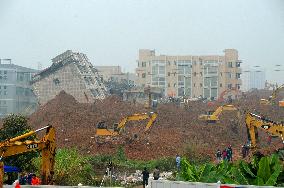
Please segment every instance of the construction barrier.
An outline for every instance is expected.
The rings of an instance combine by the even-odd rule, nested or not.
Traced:
[[[262,186],[244,185],[230,185],[226,184],[210,183],[191,182],[174,181],[160,180],[154,180],[149,182],[149,187],[152,188],[276,188],[272,186]]]

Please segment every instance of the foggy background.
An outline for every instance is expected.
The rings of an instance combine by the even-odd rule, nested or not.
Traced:
[[[178,55],[198,55],[223,54],[222,50],[233,47],[239,51],[239,59],[244,60],[242,66],[244,70],[248,67],[259,66],[261,70],[265,70],[267,79],[271,81],[284,82],[284,0],[278,0],[202,0],[198,1],[180,0],[88,0],[81,1],[77,0],[38,1],[32,0],[0,0],[0,58],[11,58],[14,64],[25,66],[37,69],[40,62],[44,68],[51,65],[50,59],[69,49],[85,53],[94,65],[121,65],[124,71],[134,72],[137,65],[138,50],[142,48],[155,49],[157,54]],[[277,67],[274,65],[282,65]]]

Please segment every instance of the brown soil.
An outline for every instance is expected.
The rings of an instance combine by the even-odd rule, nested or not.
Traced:
[[[56,128],[57,134],[57,142],[59,148],[66,147],[77,147],[82,153],[95,155],[96,154],[115,154],[120,144],[124,146],[127,156],[132,159],[140,159],[145,160],[152,159],[156,159],[169,156],[173,157],[178,153],[195,152],[202,156],[207,155],[213,159],[217,148],[223,149],[229,145],[232,145],[236,159],[240,157],[239,151],[242,145],[246,142],[247,136],[243,116],[239,125],[236,112],[223,112],[220,117],[220,122],[216,124],[207,124],[198,120],[198,116],[207,110],[217,108],[218,104],[211,106],[201,102],[191,102],[188,108],[179,107],[173,104],[160,104],[157,110],[158,117],[155,123],[147,134],[142,133],[146,123],[145,121],[137,122],[128,122],[126,132],[130,132],[128,135],[124,133],[117,140],[107,142],[104,144],[96,144],[95,137],[96,124],[100,121],[104,120],[110,125],[119,121],[124,117],[136,113],[146,112],[142,105],[125,102],[116,96],[111,96],[101,101],[97,101],[93,104],[80,104],[71,96],[62,91],[60,94],[40,108],[33,114],[29,117],[29,123],[32,127],[37,128],[50,124]],[[247,94],[246,98],[241,99],[233,103],[242,110],[256,111],[265,115],[274,120],[281,121],[284,117],[284,109],[280,109],[272,106],[259,106],[259,98],[268,97],[270,93],[260,92],[252,92]],[[280,146],[280,138],[275,138],[272,143],[273,147],[268,147],[263,144],[263,150],[267,153]],[[125,142],[129,136],[135,133],[139,134],[138,140],[131,142]],[[261,139],[264,143],[267,135],[259,130]]]

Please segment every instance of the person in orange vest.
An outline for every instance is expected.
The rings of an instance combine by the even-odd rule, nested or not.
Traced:
[[[41,183],[39,178],[34,174],[32,176],[31,185],[40,185],[40,183]]]

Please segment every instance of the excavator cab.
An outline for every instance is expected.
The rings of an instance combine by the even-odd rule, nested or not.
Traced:
[[[207,110],[206,115],[211,115],[215,112],[212,110],[208,111]]]

